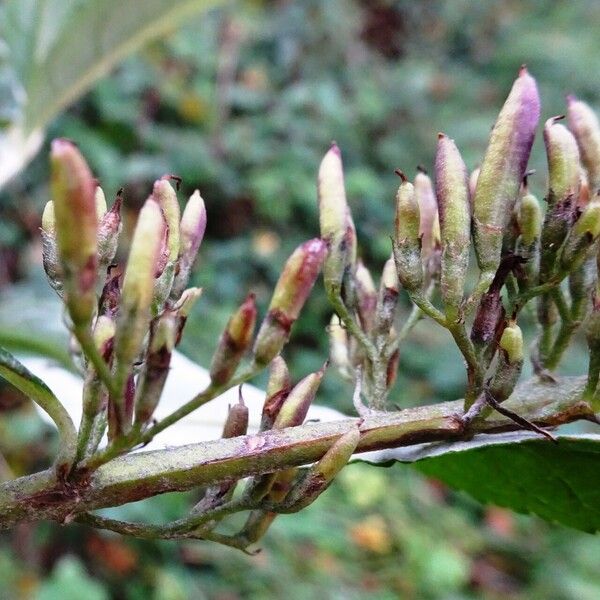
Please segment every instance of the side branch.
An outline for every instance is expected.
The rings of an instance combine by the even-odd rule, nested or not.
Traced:
[[[205,442],[171,449],[136,453],[114,459],[90,475],[81,471],[66,484],[57,484],[50,470],[0,484],[0,529],[8,528],[20,521],[48,519],[67,522],[88,511],[132,502],[167,492],[187,490],[206,485],[308,464],[320,459],[338,438],[356,425],[357,419],[349,418],[338,422],[315,423],[279,430],[271,430],[258,434]],[[451,439],[463,439],[475,433],[491,433],[517,429],[516,423],[497,413],[482,421],[476,421],[466,430],[461,417],[462,400],[388,413],[380,413],[365,417],[360,424],[361,437],[357,453]],[[565,377],[558,383],[547,383],[531,380],[517,387],[511,398],[505,403],[506,407],[540,426],[551,427],[580,419],[596,420],[590,406],[582,398],[586,377]]]

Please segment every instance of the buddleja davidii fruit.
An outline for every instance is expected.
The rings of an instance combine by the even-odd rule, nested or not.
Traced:
[[[96,310],[97,248],[98,221],[96,208],[95,195],[96,184],[88,165],[74,144],[66,139],[57,139],[52,142],[51,151],[51,190],[53,201],[56,241],[63,287],[64,300],[75,328],[89,324]]]
[[[346,198],[342,160],[340,149],[333,143],[321,162],[318,175],[318,200],[321,237],[328,245],[328,252],[323,268],[324,281],[327,293],[331,296],[336,297],[342,293],[342,285],[349,269],[353,269],[356,259],[356,233]]]
[[[567,98],[567,115],[569,127],[576,139],[581,153],[581,158],[587,172],[591,194],[595,194],[600,186],[600,125],[596,115],[589,105],[570,94]]]
[[[481,272],[478,287],[479,292],[484,292],[489,286],[500,263],[503,235],[507,221],[512,212],[526,168],[540,115],[540,102],[536,82],[529,74],[526,68],[522,67],[493,128],[477,181],[473,203],[473,232],[474,244],[478,265]]]
[[[312,289],[324,262],[327,251],[327,245],[323,240],[315,238],[300,245],[288,259],[277,283],[265,318],[258,332],[253,349],[254,361],[260,365],[268,364],[279,353],[288,340],[291,328],[298,316]]]
[[[446,313],[449,319],[456,320],[460,315],[469,260],[471,220],[469,198],[467,169],[453,140],[441,133],[438,136],[438,144],[436,158],[436,194],[438,202],[442,250],[441,275],[441,291]]]

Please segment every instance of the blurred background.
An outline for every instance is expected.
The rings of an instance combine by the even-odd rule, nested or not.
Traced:
[[[48,198],[48,140],[59,135],[74,139],[79,145],[109,197],[124,187],[127,231],[156,178],[171,172],[183,178],[182,199],[198,187],[207,203],[209,223],[193,282],[206,290],[187,327],[181,350],[206,367],[223,324],[248,290],[254,291],[263,311],[285,257],[301,241],[318,235],[315,180],[318,163],[333,139],[343,151],[347,191],[357,226],[361,256],[377,276],[389,254],[397,167],[412,175],[419,164],[430,168],[439,130],[455,139],[470,169],[479,163],[494,119],[522,62],[539,81],[544,119],[565,111],[564,96],[571,91],[599,108],[600,4],[594,1],[511,0],[493,1],[284,0],[233,2],[152,1],[154,34],[132,52],[111,57],[109,73],[76,70],[88,54],[100,65],[113,46],[109,33],[133,40],[147,17],[141,3],[104,1],[8,0],[0,14],[0,159],[0,310],[0,342],[15,348],[37,347],[51,356],[65,352],[52,333],[38,334],[55,302],[43,278],[38,230],[42,206]],[[235,600],[239,598],[428,598],[595,599],[600,597],[600,539],[496,508],[484,507],[401,465],[382,470],[358,463],[345,469],[327,493],[303,513],[277,519],[255,557],[207,543],[148,542],[124,538],[74,525],[27,524],[2,534],[0,548],[0,598],[135,598]],[[445,332],[422,321],[401,353],[400,376],[390,399],[400,407],[461,397],[464,378],[462,362]],[[6,386],[0,388],[0,448],[7,461],[0,465],[0,477],[29,472],[46,463],[55,440],[26,402]],[[325,329],[332,313],[318,284],[285,351],[295,379],[320,366],[328,352]],[[162,521],[179,516],[195,500],[193,493],[164,496],[114,511],[120,518]],[[351,390],[334,371],[327,374],[317,402],[351,413]],[[35,48],[54,45],[65,30],[71,37],[38,74],[30,67]],[[541,198],[547,181],[541,139],[536,140],[531,166],[538,170],[530,185]],[[575,345],[562,371],[583,373],[585,352]],[[185,17],[160,23],[160,6],[187,5]]]

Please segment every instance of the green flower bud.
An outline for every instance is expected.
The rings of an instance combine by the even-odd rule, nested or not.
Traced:
[[[543,132],[548,164],[549,180],[549,187],[547,199],[549,206],[570,196],[578,198],[580,182],[580,162],[579,151],[576,140],[570,131],[559,122],[564,116],[551,117],[546,121]]]
[[[56,240],[56,225],[54,211],[54,202],[48,201],[45,206],[42,217],[42,226],[41,233],[43,265],[48,281],[53,289],[62,297],[62,285],[61,268],[58,255]]]
[[[504,229],[518,195],[522,179],[525,172],[540,114],[540,103],[535,80],[529,75],[526,68],[522,67],[517,78],[492,130],[488,147],[481,167],[473,200],[473,228],[474,244],[478,265],[481,273],[479,287],[484,292],[491,282],[500,262]]]
[[[168,254],[170,262],[174,262],[178,257],[180,248],[180,209],[175,190],[169,182],[170,176],[165,176],[154,183],[152,197],[162,209],[168,230]]]
[[[520,376],[523,364],[523,338],[521,330],[517,324],[513,322],[508,324],[504,330],[499,343],[499,352],[496,370],[489,387],[489,390],[495,401],[502,402],[508,398],[514,389]]]
[[[278,355],[273,360],[270,365],[269,374],[269,378],[266,392],[266,396],[262,411],[260,431],[265,431],[271,429],[282,405],[292,388],[291,380],[289,371],[284,359]]]
[[[289,493],[285,500],[286,512],[295,512],[311,504],[321,494],[327,489],[335,477],[349,461],[360,440],[360,432],[358,427],[353,427],[336,441],[319,461],[310,467],[305,476]]]
[[[454,319],[458,317],[463,299],[469,257],[471,220],[466,167],[453,140],[440,133],[438,137],[438,145],[436,157],[436,194],[438,201],[442,250],[441,277],[441,291],[447,315]]]
[[[362,328],[366,332],[370,332],[374,325],[378,294],[371,275],[368,269],[361,260],[357,260],[355,275],[355,282],[357,301],[357,308]]]
[[[254,347],[254,359],[259,364],[267,364],[279,353],[287,341],[290,331],[311,291],[322,266],[327,249],[326,243],[319,239],[314,239],[301,244],[288,259],[277,283],[265,318],[258,333]]]
[[[437,203],[432,182],[425,170],[419,167],[414,180],[414,191],[419,210],[419,235],[421,239],[421,249],[423,260],[427,259],[433,250],[436,243],[435,232],[438,219],[438,214]]]
[[[234,374],[244,354],[251,343],[257,314],[254,294],[249,294],[239,308],[230,319],[221,337],[217,348],[213,356],[210,368],[211,381],[217,385],[222,385],[228,382]]]
[[[395,237],[393,245],[395,263],[398,277],[402,286],[410,292],[420,289],[423,281],[423,269],[421,259],[420,221],[419,207],[415,195],[414,187],[400,170],[395,172],[402,178],[396,197]]]
[[[122,287],[121,302],[118,319],[115,354],[121,369],[128,369],[137,357],[141,349],[143,340],[149,326],[150,312],[154,289],[156,263],[159,257],[165,226],[163,214],[158,204],[151,197],[145,203],[140,212],[134,233]]]
[[[347,264],[351,261],[352,257],[349,257],[346,237],[347,229],[351,222],[345,193],[343,169],[340,150],[336,144],[332,144],[331,148],[325,155],[320,166],[318,176],[318,202],[321,237],[327,244],[329,249],[323,270],[325,286],[330,293],[339,294]]]
[[[583,164],[587,170],[589,181],[589,185],[594,195],[600,187],[600,125],[596,115],[589,105],[570,94],[567,98],[567,110],[568,124],[576,139],[579,147]]]
[[[540,248],[540,241],[542,226],[542,217],[541,208],[537,199],[532,193],[526,193],[521,199],[517,219],[520,235],[517,241],[516,254],[521,257],[526,261],[524,268],[517,275],[521,284],[526,288],[536,282]]]
[[[99,221],[98,234],[98,252],[99,262],[102,269],[106,269],[113,260],[117,251],[119,236],[122,226],[120,210],[122,205],[122,197],[120,191],[110,210],[103,215]]]
[[[183,212],[180,225],[180,245],[179,254],[175,277],[171,294],[172,299],[180,296],[188,281],[193,264],[195,260],[205,232],[207,221],[207,215],[204,201],[197,189],[189,199]]]
[[[302,379],[291,391],[283,403],[275,420],[273,425],[273,429],[282,429],[288,427],[300,426],[303,423],[309,408],[314,399],[323,377],[327,364],[327,363],[318,371],[310,374]]]
[[[584,209],[579,218],[575,223],[569,233],[561,254],[561,265],[563,269],[570,271],[577,269],[585,258],[588,249],[597,240],[600,233],[600,196],[597,195]]]
[[[95,286],[97,274],[97,216],[95,204],[95,181],[87,164],[74,144],[64,139],[57,139],[52,142],[51,151],[51,167],[52,171],[51,188],[54,206],[57,247],[63,276],[64,298],[71,318],[75,326],[87,325],[91,320],[96,308]]]

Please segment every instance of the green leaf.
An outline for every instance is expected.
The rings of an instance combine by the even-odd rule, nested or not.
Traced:
[[[32,373],[6,350],[0,347],[0,377],[5,379],[41,407],[51,418],[57,426],[60,437],[60,449],[55,464],[57,471],[62,475],[69,469],[75,456],[77,437],[77,433],[70,417],[66,410],[46,384]]]
[[[19,117],[0,136],[0,186],[14,175],[38,150],[43,140],[43,130],[58,113],[81,95],[99,78],[106,74],[114,65],[149,41],[167,34],[186,19],[201,11],[218,4],[219,0],[91,0],[9,0],[0,11],[0,37],[7,43],[8,63],[12,69],[12,96],[19,99]]]
[[[588,532],[600,531],[600,434],[560,435],[556,444],[529,433],[518,432],[495,435],[477,435],[471,441],[425,444],[409,448],[388,451],[377,457],[378,461],[388,464],[398,461],[412,464],[421,472],[444,482],[452,488],[465,491],[479,501],[506,507],[521,513],[532,513],[547,521],[557,523]]]

